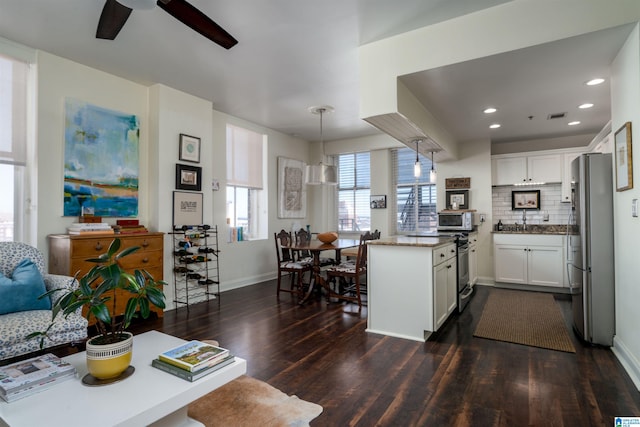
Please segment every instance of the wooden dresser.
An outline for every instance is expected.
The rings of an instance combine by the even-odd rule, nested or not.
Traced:
[[[61,234],[48,236],[49,248],[49,258],[48,267],[50,273],[74,276],[78,271],[78,278],[87,273],[96,264],[85,261],[94,258],[106,252],[114,238],[118,237],[121,241],[120,251],[127,247],[140,246],[139,250],[123,259],[122,264],[127,271],[132,272],[136,269],[143,269],[147,271],[157,280],[163,280],[163,232],[128,235],[94,235],[86,236]],[[124,296],[116,299],[117,305],[117,314],[123,314],[128,297]],[[163,310],[152,306],[151,310],[156,313],[159,317],[163,316]],[[95,319],[91,318],[90,325],[95,323]]]

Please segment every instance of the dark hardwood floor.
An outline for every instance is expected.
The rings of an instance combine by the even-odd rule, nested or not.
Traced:
[[[355,305],[316,300],[300,307],[293,296],[283,294],[277,300],[274,281],[222,293],[221,302],[203,303],[167,312],[164,318],[135,324],[132,330],[137,333],[153,328],[186,339],[215,339],[248,362],[247,374],[265,381],[287,393],[323,405],[324,412],[312,422],[312,426],[612,426],[614,416],[640,416],[640,394],[609,349],[584,345],[571,332],[577,352],[572,354],[472,337],[491,287],[478,286],[467,310],[450,318],[439,334],[424,343],[366,333],[366,306],[360,313]],[[570,300],[558,294],[557,298],[568,325],[570,317]]]

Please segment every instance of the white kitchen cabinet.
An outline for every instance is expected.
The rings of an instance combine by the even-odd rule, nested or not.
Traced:
[[[561,187],[561,202],[565,203],[569,203],[572,201],[571,188],[572,176],[571,165],[573,160],[582,154],[581,150],[580,152],[572,152],[563,154],[563,177]]]
[[[564,271],[565,260],[564,251],[564,245],[565,237],[561,235],[509,234],[494,234],[495,281],[505,283],[553,287],[563,287],[566,283]]]
[[[434,266],[433,270],[434,286],[434,320],[435,330],[438,330],[448,317],[457,307],[457,266],[455,244],[450,244],[441,248],[437,248],[434,252]]]
[[[367,284],[368,282],[367,332],[420,341],[424,342],[437,328],[435,318],[446,319],[449,313],[456,309],[456,264],[452,264],[451,268],[446,268],[455,258],[455,244],[451,238],[393,236],[373,241],[367,245],[368,253]],[[443,265],[447,272],[439,282],[438,286],[442,285],[443,291],[436,291],[436,265]],[[439,303],[435,303],[437,298],[441,298]]]
[[[560,154],[549,154],[551,155],[527,156],[527,178],[529,182],[558,183],[562,181],[562,166],[563,168],[562,157]]]
[[[523,284],[527,284],[527,270],[528,266],[526,246],[510,244],[495,244],[494,250],[495,262],[495,282],[501,282]]]
[[[478,277],[478,271],[477,262],[478,256],[477,249],[478,233],[474,232],[469,234],[469,282],[470,286],[474,286],[477,281]]]
[[[492,158],[492,185],[511,185],[522,182],[526,175],[527,162],[526,157],[507,157],[503,158]]]
[[[518,156],[504,156],[506,157],[494,156],[492,159],[492,185],[509,185],[538,182],[551,183],[562,182],[562,168],[563,166],[561,154],[548,154],[546,155]]]

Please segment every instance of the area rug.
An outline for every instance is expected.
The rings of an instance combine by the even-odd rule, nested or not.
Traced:
[[[560,309],[552,295],[543,293],[494,289],[489,296],[474,334],[473,336],[566,352],[575,353],[575,349],[569,335]]]
[[[294,395],[290,396],[264,382],[245,375],[236,379],[190,404],[188,410],[189,417],[199,421],[208,427],[218,426],[233,427],[271,427],[290,426],[297,427],[308,426],[309,422],[321,414],[323,410],[322,406],[302,400]]]

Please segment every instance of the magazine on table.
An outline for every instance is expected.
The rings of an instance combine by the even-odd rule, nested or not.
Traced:
[[[51,353],[35,357],[8,365],[0,367],[0,397],[4,397],[35,385],[44,384],[48,383],[48,380],[60,377],[75,376],[76,370],[74,366],[66,362]]]
[[[235,358],[232,354],[220,360],[220,361],[215,365],[193,372],[189,371],[158,359],[154,359],[152,362],[152,366],[156,368],[191,382],[195,381],[220,369],[234,362]]]
[[[189,371],[194,372],[216,364],[221,360],[225,358],[230,354],[228,349],[223,348],[196,340],[193,340],[162,353],[159,355],[159,359],[165,362]]]
[[[59,383],[70,379],[75,378],[75,375],[65,375],[56,377],[44,378],[14,392],[4,395],[0,396],[4,400],[9,403],[14,401],[37,393],[46,390]]]

